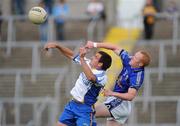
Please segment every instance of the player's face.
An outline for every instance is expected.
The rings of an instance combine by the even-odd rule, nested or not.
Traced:
[[[93,56],[92,57],[92,58],[90,63],[91,67],[96,68],[98,67],[100,58],[101,58],[101,54],[97,53]]]
[[[141,59],[143,58],[143,54],[142,56],[141,52],[137,52],[137,54],[136,52],[134,56],[132,56],[132,59],[131,59],[129,64],[133,67],[138,67],[142,66],[142,61],[141,63],[142,60]]]

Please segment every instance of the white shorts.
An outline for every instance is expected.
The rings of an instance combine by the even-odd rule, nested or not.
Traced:
[[[112,97],[108,97],[106,101],[104,103],[110,112],[112,116],[112,117],[107,118],[107,120],[114,120],[121,124],[123,124],[127,121],[129,114],[130,116],[131,110],[131,102],[129,101],[124,100],[111,96]]]

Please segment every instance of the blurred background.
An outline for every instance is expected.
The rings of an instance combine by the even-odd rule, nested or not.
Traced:
[[[114,43],[121,46],[127,50],[132,54],[139,49],[147,50],[151,55],[152,61],[150,65],[146,70],[144,84],[140,91],[137,98],[133,101],[133,107],[131,115],[127,123],[128,126],[180,126],[180,47],[180,1],[178,0],[0,0],[0,126],[51,126],[55,124],[67,101],[71,99],[70,92],[81,70],[80,67],[74,64],[63,56],[57,50],[53,50],[47,55],[42,51],[43,45],[48,41],[56,41],[78,52],[78,48],[83,45],[88,40]],[[48,18],[46,22],[40,25],[33,24],[29,21],[27,16],[30,9],[35,6],[42,6],[48,13]],[[118,72],[121,68],[121,63],[115,55],[111,54],[113,58],[113,64],[108,73],[109,79],[107,84],[107,88],[111,88]],[[97,118],[98,126],[104,126],[106,118]],[[102,102],[104,98],[100,96],[98,102]]]

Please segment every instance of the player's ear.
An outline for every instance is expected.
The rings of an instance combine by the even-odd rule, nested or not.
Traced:
[[[140,67],[144,66],[145,65],[141,62],[137,65]]]
[[[99,62],[98,65],[98,67],[102,68],[103,64],[104,63]]]

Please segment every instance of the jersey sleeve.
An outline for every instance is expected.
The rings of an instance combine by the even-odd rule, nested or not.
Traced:
[[[80,55],[78,54],[74,56],[72,60],[74,63],[81,65],[80,59]],[[86,58],[84,58],[86,62],[88,65],[89,67],[90,60],[91,59],[89,59],[85,57]]]
[[[80,55],[78,54],[74,56],[72,60],[73,60],[74,63],[79,64],[80,64]]]
[[[105,75],[105,71],[92,70],[93,73],[96,77],[96,81],[95,85],[98,86],[103,86],[101,87],[105,86],[106,82],[107,84],[107,76]]]
[[[128,52],[123,49],[123,51],[122,49],[119,55],[122,61],[123,65],[125,65],[129,64],[130,58],[129,54],[128,53]]]
[[[143,71],[139,71],[141,72],[134,73],[132,76],[131,78],[130,76],[130,84],[131,84],[130,88],[135,88],[136,90],[140,90],[139,89],[142,85],[144,79],[144,75]]]

